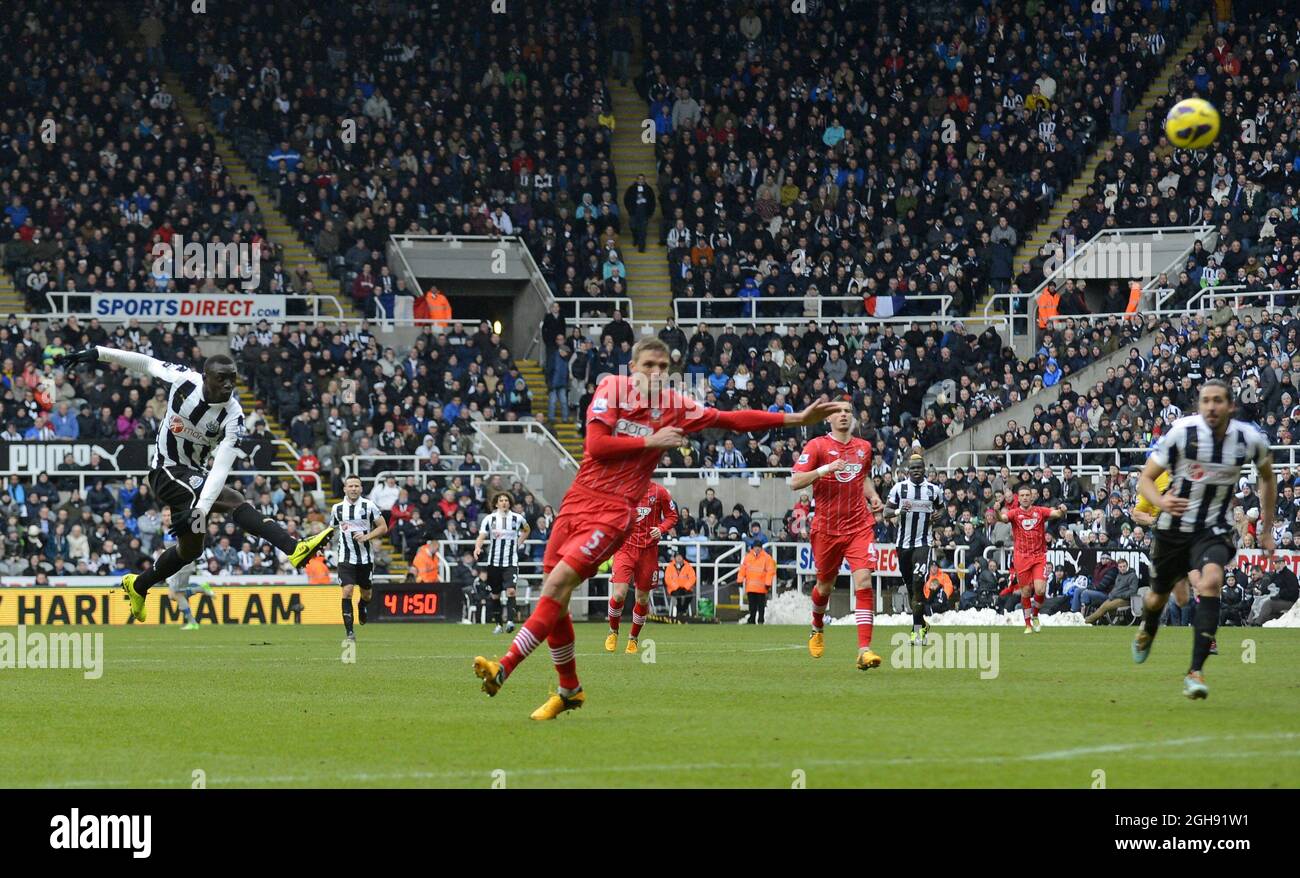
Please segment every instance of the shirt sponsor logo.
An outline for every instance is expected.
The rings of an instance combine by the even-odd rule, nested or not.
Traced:
[[[619,419],[615,427],[614,433],[617,435],[623,435],[643,437],[648,437],[655,431],[648,425],[638,423],[625,419]]]
[[[852,482],[862,470],[862,464],[848,464],[843,468],[834,474],[837,481],[844,482]]]

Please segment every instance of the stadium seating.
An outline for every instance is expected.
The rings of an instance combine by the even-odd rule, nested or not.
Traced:
[[[1119,2],[1108,16],[1069,5],[1039,4],[1031,23],[976,2],[890,5],[813,3],[806,15],[785,15],[778,3],[721,4],[694,2],[643,5],[643,30],[650,48],[640,83],[657,126],[664,229],[676,295],[689,299],[788,296],[901,296],[909,313],[934,313],[934,300],[906,302],[918,296],[951,295],[953,312],[964,315],[990,291],[1007,292],[1012,284],[1015,247],[1051,207],[1098,143],[1125,132],[1129,109],[1208,4]],[[717,34],[707,53],[698,52],[693,34]],[[1019,285],[1027,292],[1036,281],[1024,271]],[[1025,57],[1015,49],[1023,43],[1036,47]]]
[[[625,272],[611,283],[601,268],[623,229],[617,177],[611,162],[612,102],[602,76],[606,61],[601,32],[607,4],[586,0],[559,7],[536,0],[520,0],[507,15],[465,16],[448,7],[403,4],[403,13],[382,18],[350,2],[327,2],[306,10],[276,7],[257,14],[235,6],[212,10],[194,38],[209,49],[199,56],[177,52],[175,59],[191,91],[205,101],[217,125],[277,196],[282,210],[367,314],[374,313],[363,289],[353,284],[368,263],[378,274],[389,234],[520,234],[529,245],[557,296],[624,295]]]

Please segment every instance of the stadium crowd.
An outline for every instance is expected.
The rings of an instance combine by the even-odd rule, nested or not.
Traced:
[[[606,81],[606,3],[588,0],[557,6],[534,0],[512,3],[510,15],[462,16],[439,4],[390,3],[385,15],[366,5],[332,0],[303,9],[284,7],[215,9],[194,29],[176,13],[164,23],[184,32],[188,41],[170,56],[192,93],[204,100],[220,131],[229,135],[245,160],[276,193],[280,207],[352,299],[372,317],[377,299],[388,314],[396,296],[406,294],[399,280],[384,275],[386,240],[393,234],[519,235],[526,241],[556,296],[625,296],[626,276],[618,236],[626,228],[609,146],[616,119]]]
[[[155,245],[178,243],[256,245],[260,256],[260,285],[251,292],[311,294],[311,283],[289,275],[298,268],[282,264],[282,242],[270,242],[254,192],[233,182],[205,123],[188,124],[157,60],[118,48],[119,12],[106,3],[80,3],[74,16],[67,7],[15,0],[10,13],[22,24],[0,50],[0,65],[24,74],[11,79],[0,95],[0,207],[3,211],[0,259],[32,311],[85,310],[86,298],[58,297],[52,310],[49,293],[102,292],[208,292],[241,290],[249,277],[190,279],[176,275],[171,259],[156,259]]]
[[[742,301],[777,296],[856,296],[847,313],[877,313],[872,298],[894,299],[890,310],[918,314],[935,313],[935,301],[907,301],[918,296],[950,295],[952,312],[964,315],[989,292],[1029,292],[1037,282],[1033,266],[1013,267],[1015,249],[1079,172],[1096,143],[1124,136],[1134,103],[1207,4],[1199,1],[1171,4],[1120,0],[1098,15],[1076,4],[1029,3],[1022,17],[1008,7],[972,2],[921,5],[812,3],[806,15],[791,15],[778,3],[721,4],[690,2],[642,5],[646,63],[637,81],[657,126],[662,229],[677,297],[739,301],[735,306],[709,304],[713,317],[739,313]],[[707,50],[697,44],[703,33],[711,35]]]

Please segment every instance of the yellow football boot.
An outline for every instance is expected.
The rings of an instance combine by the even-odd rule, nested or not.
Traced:
[[[617,650],[618,633],[610,631],[604,642],[604,650],[611,653]]]
[[[585,702],[585,694],[580,688],[570,695],[566,696],[556,693],[549,696],[545,702],[530,715],[531,719],[541,721],[554,719],[563,712],[582,707]]]
[[[135,583],[138,578],[137,574],[126,574],[121,579],[120,586],[130,603],[130,613],[136,622],[146,622],[145,598],[136,591]]]
[[[335,529],[331,526],[313,536],[298,542],[294,550],[289,557],[291,564],[297,569],[301,569],[325,544],[332,535]]]
[[[625,654],[636,654],[639,652],[638,641],[635,639],[630,639],[627,644],[625,650]]]
[[[882,662],[881,657],[869,648],[867,648],[859,651],[856,666],[858,670],[869,670],[880,666]]]
[[[474,660],[473,667],[475,675],[483,681],[481,687],[484,692],[490,696],[495,696],[505,682],[505,678],[502,667],[499,662],[489,660],[482,656],[477,656]]]
[[[824,635],[822,631],[814,630],[811,634],[808,643],[809,653],[814,658],[819,658],[823,656],[824,652]]]

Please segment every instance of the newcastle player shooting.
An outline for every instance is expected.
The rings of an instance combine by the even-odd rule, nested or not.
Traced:
[[[234,361],[224,354],[207,358],[202,373],[137,353],[97,346],[56,357],[56,364],[65,368],[101,362],[116,364],[133,373],[147,375],[168,385],[167,408],[157,439],[147,483],[158,499],[169,508],[177,544],[163,551],[150,571],[122,576],[121,586],[131,605],[131,614],[136,621],[146,621],[145,598],[150,588],[166,580],[200,557],[203,550],[209,513],[225,513],[240,529],[263,538],[289,557],[294,566],[301,569],[333,533],[331,527],[306,540],[296,541],[273,519],[260,514],[236,491],[225,484],[237,453],[236,444],[243,430],[243,409],[234,393],[237,377]]]

